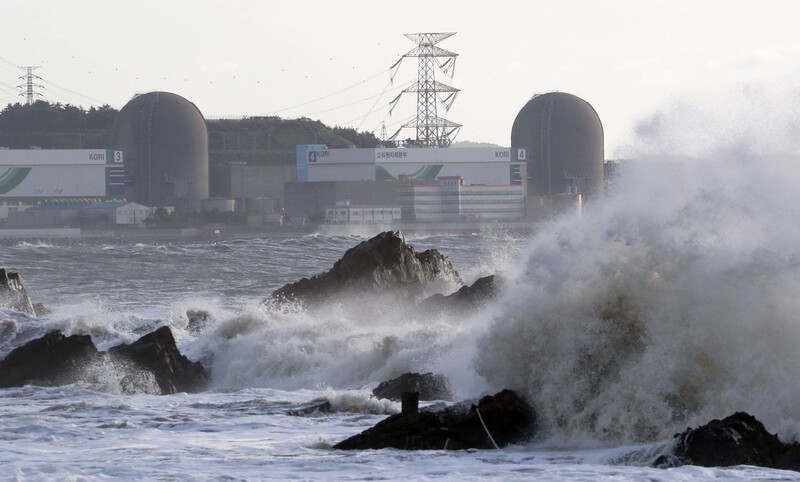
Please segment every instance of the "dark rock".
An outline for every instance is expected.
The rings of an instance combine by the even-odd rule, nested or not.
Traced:
[[[309,416],[332,413],[333,409],[329,401],[327,400],[314,400],[306,404],[299,406],[287,411],[287,415],[294,416]]]
[[[453,389],[449,379],[443,375],[430,373],[421,374],[417,373],[406,373],[394,379],[380,383],[372,392],[374,396],[380,399],[389,399],[395,401],[400,401],[403,392],[418,392],[420,400],[428,401],[431,400],[452,400],[454,396]]]
[[[33,316],[37,316],[37,312],[26,291],[22,280],[18,273],[13,272],[9,272],[0,267],[0,304],[10,308]]]
[[[187,330],[196,334],[203,331],[211,318],[210,313],[204,310],[195,310],[191,309],[186,311],[186,316],[188,321],[187,326]]]
[[[40,338],[31,341],[9,353],[0,363],[0,388],[23,386],[27,384],[42,385],[60,385],[78,382],[92,377],[83,369],[94,363],[108,363],[103,352],[98,352],[89,335],[74,335],[66,337],[59,331],[53,331]],[[209,379],[200,363],[191,361],[179,352],[169,327],[162,327],[131,344],[114,347],[107,352],[113,361],[129,364],[138,369],[146,370],[152,373],[163,395],[182,391],[197,391],[203,388]]]
[[[0,388],[17,387],[28,384],[45,385],[59,385],[77,382],[82,368],[93,361],[97,355],[97,350],[89,335],[74,335],[66,337],[59,331],[52,331],[40,338],[33,340],[9,353],[0,363]]]
[[[308,279],[304,278],[297,282],[286,285],[273,292],[270,298],[277,301],[286,300],[294,300],[306,303],[313,303],[329,300],[343,293],[356,293],[368,296],[375,293],[390,290],[401,297],[411,299],[418,295],[426,284],[436,278],[449,276],[458,279],[458,275],[447,258],[435,250],[428,250],[418,254],[411,245],[406,244],[402,235],[398,232],[384,232],[348,250],[340,260],[335,263],[331,270]]]
[[[439,412],[424,411],[398,414],[391,416],[363,432],[337,444],[332,448],[341,450],[394,448],[407,450],[488,448],[503,447],[509,444],[521,442],[532,436],[535,426],[535,415],[533,409],[512,391],[505,390],[495,395],[482,398],[477,407],[473,404],[465,414],[458,406]],[[487,425],[485,430],[480,418]]]
[[[452,446],[451,448],[493,448],[494,445],[487,434],[487,428],[497,446],[502,447],[530,438],[533,434],[536,419],[533,409],[513,391],[506,389],[492,396],[485,396],[480,400],[476,409],[472,409],[463,417],[457,417],[455,424],[450,420],[451,433],[456,435],[455,439],[467,445],[463,447]]]
[[[445,312],[453,312],[458,313],[470,311],[479,307],[495,297],[499,292],[498,281],[494,274],[477,279],[471,286],[464,286],[454,293],[447,296],[440,294],[436,294],[422,300],[417,306],[416,312],[420,313],[429,314]]]
[[[347,450],[357,450],[391,448],[410,450],[440,450],[446,447],[449,437],[448,430],[436,413],[426,412],[413,412],[406,414],[397,414],[389,417],[363,432],[347,439],[333,446],[334,449]]]
[[[178,392],[196,392],[202,390],[208,382],[208,376],[199,362],[191,362],[186,356],[181,354],[177,347],[171,331],[168,327],[164,326],[128,345],[121,345],[111,348],[108,352],[111,357],[118,361],[128,361],[139,367],[152,372],[163,394],[170,394]]]
[[[35,315],[38,316],[43,316],[50,313],[52,312],[41,303],[33,303],[33,307]]]
[[[684,463],[708,467],[721,467],[739,465],[754,465],[781,469],[800,470],[800,443],[785,444],[779,440],[777,436],[768,432],[760,421],[745,412],[738,412],[721,420],[716,419],[703,426],[693,429],[688,429],[684,432],[676,435],[678,442],[675,449],[675,456]]]

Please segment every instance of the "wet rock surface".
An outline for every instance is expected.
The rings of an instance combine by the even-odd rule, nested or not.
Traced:
[[[168,327],[164,326],[128,345],[119,345],[108,350],[109,355],[114,359],[132,362],[138,366],[153,373],[163,394],[169,394],[179,392],[196,392],[204,389],[209,377],[200,363],[190,361],[186,356],[181,354],[177,347],[171,331]]]
[[[421,301],[416,308],[416,312],[421,314],[452,313],[464,313],[478,308],[498,295],[500,290],[500,281],[494,274],[477,279],[472,285],[467,286],[463,286],[458,290],[450,295],[435,294]]]
[[[454,399],[453,387],[448,378],[443,375],[430,373],[421,374],[417,373],[406,373],[394,379],[379,384],[372,392],[375,397],[381,399],[389,399],[395,401],[400,401],[403,392],[418,392],[419,396],[419,400],[427,401],[436,400],[445,400],[450,401]]]
[[[670,466],[688,464],[710,467],[722,467],[740,465],[753,465],[781,469],[800,470],[800,443],[786,444],[780,441],[777,436],[768,432],[762,423],[750,414],[743,412],[738,412],[721,420],[716,419],[698,428],[690,428],[676,436],[677,440],[674,457],[661,457],[655,462],[655,466]]]
[[[132,343],[111,348],[108,352],[98,352],[89,335],[78,335],[66,336],[59,331],[52,331],[13,350],[0,363],[0,388],[17,387],[29,384],[47,386],[63,385],[80,381],[85,374],[84,368],[93,363],[103,363],[107,354],[111,359],[152,373],[163,395],[181,391],[192,392],[203,390],[208,380],[208,376],[200,363],[191,361],[179,352],[169,327],[162,327]]]
[[[451,277],[458,280],[458,275],[448,258],[433,249],[417,253],[413,247],[405,243],[404,237],[398,232],[387,231],[357,245],[346,252],[329,271],[310,278],[304,278],[294,283],[287,284],[272,293],[269,299],[278,301],[287,300],[314,303],[329,300],[340,294],[349,293],[368,294],[391,290],[394,294],[413,300],[422,290],[425,285],[438,277]]]
[[[208,311],[196,309],[191,309],[186,311],[187,325],[187,330],[194,334],[199,334],[207,327],[212,318],[211,314]]]
[[[33,304],[28,295],[21,277],[18,273],[8,271],[0,267],[0,305],[5,306],[14,310],[25,313],[32,316],[38,316],[44,314],[46,310],[42,304]]]
[[[58,331],[51,331],[42,337],[31,341],[24,345],[10,352],[0,363],[0,388],[16,387],[31,384],[48,386],[75,383],[82,367],[96,359],[98,352],[90,337],[86,335],[78,335],[66,336]]]
[[[471,448],[488,449],[523,442],[534,434],[536,418],[533,409],[512,390],[504,390],[492,396],[483,397],[476,405],[471,405],[465,412],[460,404],[437,412],[423,411],[397,414],[389,417],[363,432],[334,445],[334,449],[348,450],[394,448],[408,450],[435,450],[450,449],[454,450]]]

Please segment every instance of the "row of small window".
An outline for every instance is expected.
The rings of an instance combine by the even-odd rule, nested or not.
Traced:
[[[516,205],[525,205],[522,199],[516,199],[472,200],[465,200],[424,200],[408,202],[409,203],[404,202],[400,204],[407,205],[448,205],[452,204],[465,205],[481,204]]]
[[[525,211],[520,208],[470,208],[457,210],[447,209],[437,209],[415,208],[413,213],[458,213],[462,214],[475,213],[522,213]]]
[[[456,192],[452,192],[432,191],[428,192],[424,191],[406,191],[402,190],[398,191],[398,197],[409,196],[419,196],[428,197],[435,196],[439,197],[472,195],[477,196],[500,195],[505,196],[524,196],[524,190],[520,189],[516,189],[512,190],[490,191],[479,191],[463,190]]]

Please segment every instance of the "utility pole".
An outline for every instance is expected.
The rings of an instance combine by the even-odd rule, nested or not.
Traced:
[[[41,93],[35,91],[36,88],[45,88],[40,84],[35,83],[35,80],[42,80],[41,78],[33,73],[33,70],[40,68],[40,66],[26,66],[24,67],[18,67],[26,72],[25,75],[18,77],[26,83],[17,86],[17,88],[24,90],[18,95],[26,97],[26,104],[30,105],[34,103],[36,97],[44,97]]]

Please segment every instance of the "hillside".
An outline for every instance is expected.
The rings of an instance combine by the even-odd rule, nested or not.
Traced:
[[[295,160],[295,146],[299,144],[324,144],[332,148],[361,147],[375,147],[379,142],[372,133],[358,132],[353,128],[329,127],[321,122],[305,118],[297,119],[282,119],[278,117],[251,117],[238,119],[207,120],[210,163],[212,167],[226,165],[230,162],[245,162],[251,165],[270,164],[292,164]],[[118,111],[108,106],[86,109],[79,106],[52,104],[42,101],[38,101],[31,105],[9,104],[0,113],[0,147],[15,149],[26,149],[34,146],[44,149],[110,148],[110,138],[112,125]]]
[[[331,148],[364,147],[375,147],[380,142],[371,133],[357,132],[351,128],[329,127],[319,121],[314,121],[306,118],[296,119],[282,119],[278,117],[253,117],[235,120],[207,120],[211,164],[235,161],[243,161],[249,164],[293,164],[295,160],[295,146],[299,144],[324,144]]]

